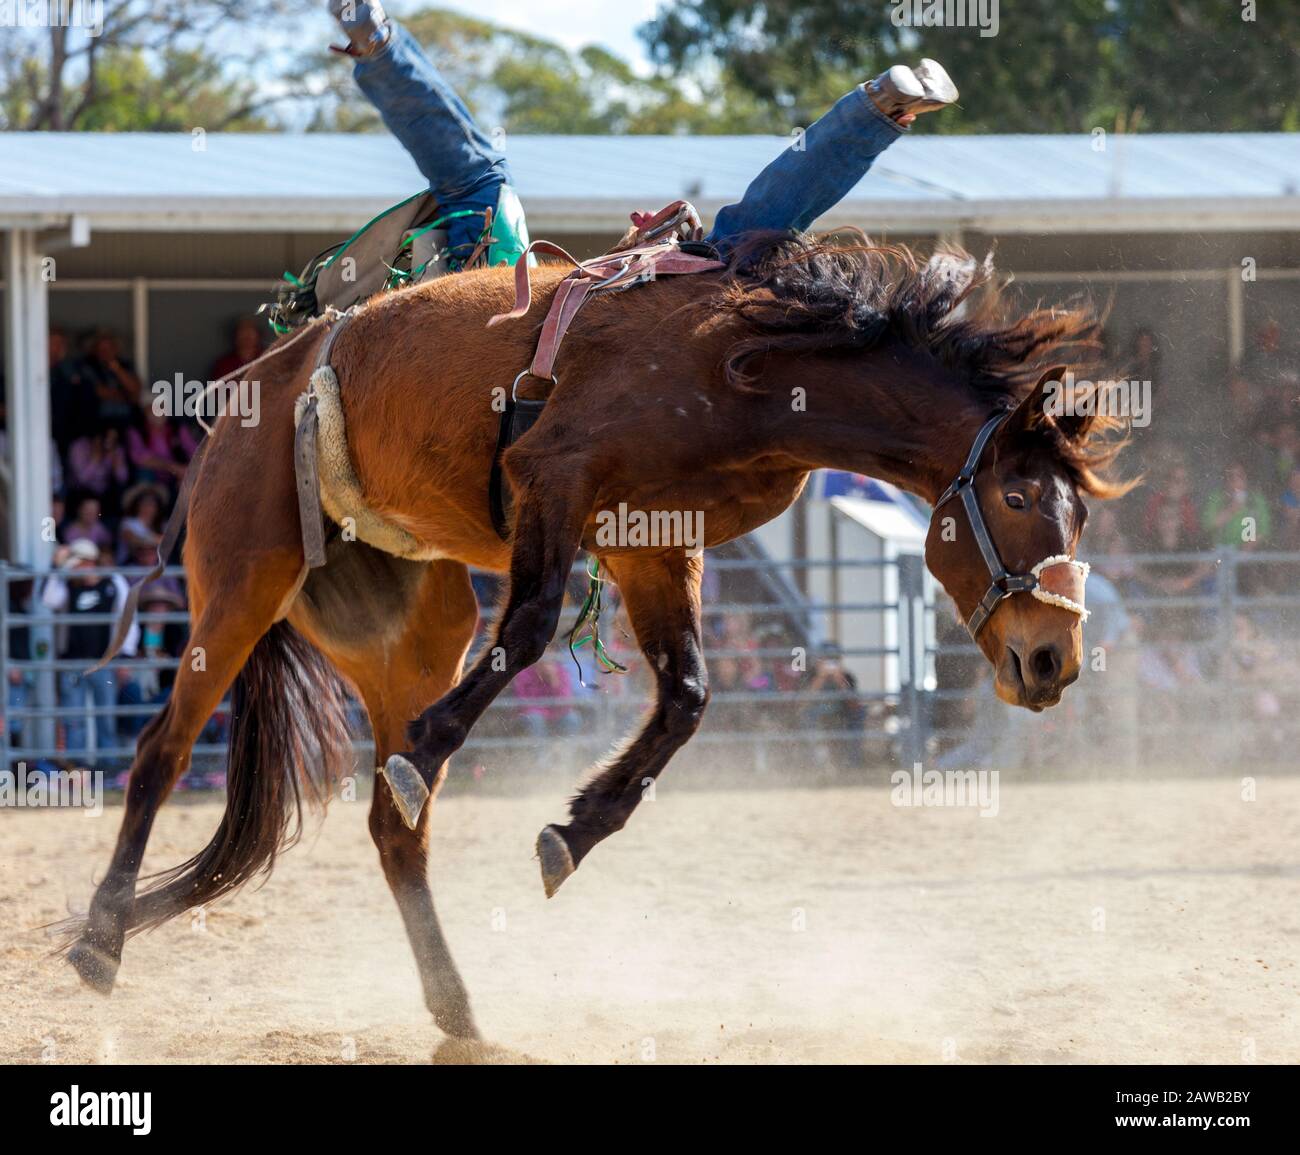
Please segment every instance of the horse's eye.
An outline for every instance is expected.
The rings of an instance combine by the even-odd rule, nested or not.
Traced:
[[[1026,508],[1026,499],[1024,495],[1017,491],[1010,491],[1005,494],[1004,499],[1007,506],[1013,509],[1020,510]]]

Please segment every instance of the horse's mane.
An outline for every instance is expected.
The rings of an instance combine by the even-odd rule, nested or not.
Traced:
[[[741,389],[760,386],[755,362],[771,351],[823,352],[872,349],[890,340],[926,353],[960,375],[990,402],[990,410],[1013,407],[1026,397],[1046,366],[1063,361],[1083,370],[1094,364],[1100,347],[1101,320],[1087,301],[1061,307],[1017,308],[1006,291],[1010,279],[996,276],[990,258],[981,262],[956,246],[942,246],[926,261],[904,245],[874,245],[860,230],[823,237],[785,232],[749,234],[733,247],[718,304],[742,320],[751,333],[732,342],[723,365],[728,382]],[[1100,477],[1125,442],[1110,435],[1124,425],[1119,419],[1103,414],[1091,420],[1083,437],[1066,437],[1053,426],[1041,432],[1084,490],[1100,497],[1117,496],[1131,486]]]

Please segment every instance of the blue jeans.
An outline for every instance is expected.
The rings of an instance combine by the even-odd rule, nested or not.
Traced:
[[[470,112],[405,28],[393,20],[391,38],[378,53],[356,59],[354,78],[426,178],[443,211],[496,209],[500,186],[514,184],[507,162],[475,123]],[[789,146],[750,183],[740,202],[722,208],[707,239],[725,250],[729,240],[749,230],[804,230],[851,191],[890,144],[908,131],[878,110],[862,88],[856,87],[806,130],[799,149]],[[470,253],[482,230],[482,215],[461,218],[448,225],[451,254],[463,258]]]
[[[834,206],[857,185],[883,150],[908,131],[878,109],[862,87],[854,88],[805,131],[800,152],[791,143],[751,181],[740,202],[720,210],[707,240],[725,250],[731,239],[750,230],[807,230],[816,219]]]
[[[116,705],[117,697],[114,677],[111,670],[100,670],[86,675],[66,670],[58,673],[60,706],[84,708],[89,705],[102,708]],[[73,715],[64,718],[66,747],[69,752],[87,751],[89,734],[86,717]],[[102,715],[93,718],[95,749],[100,751],[117,745],[116,717]]]
[[[462,260],[469,256],[483,231],[485,209],[496,211],[501,186],[514,183],[506,159],[477,125],[467,107],[403,26],[393,20],[390,39],[377,53],[356,59],[353,74],[360,88],[379,112],[386,126],[402,144],[425,176],[443,214],[470,208],[478,215],[458,218],[447,225],[451,255]]]
[[[30,698],[30,685],[27,674],[23,674],[17,682],[11,681],[7,688],[7,705],[6,724],[9,728],[11,743],[22,744],[28,719],[15,716],[15,712],[27,708]]]

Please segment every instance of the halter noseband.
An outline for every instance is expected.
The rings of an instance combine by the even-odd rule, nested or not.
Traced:
[[[934,517],[945,503],[956,496],[960,496],[969,525],[990,576],[990,585],[965,624],[972,637],[976,639],[1000,602],[1018,593],[1029,592],[1037,599],[1071,611],[1086,621],[1088,613],[1083,603],[1083,588],[1090,566],[1067,555],[1053,555],[1038,562],[1027,573],[1011,574],[1006,569],[986,525],[973,484],[978,465],[988,442],[1013,411],[1009,410],[995,414],[985,423],[977,435],[961,470],[935,503]],[[1048,570],[1058,571],[1048,578]]]

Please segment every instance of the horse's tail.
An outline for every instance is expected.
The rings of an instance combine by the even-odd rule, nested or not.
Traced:
[[[127,933],[151,929],[183,912],[209,903],[261,875],[269,873],[279,852],[291,846],[301,834],[303,799],[323,810],[336,781],[352,768],[351,741],[346,720],[346,693],[342,682],[322,654],[288,624],[280,621],[260,639],[237,678],[232,693],[227,773],[227,806],[218,829],[207,846],[188,862],[150,879],[150,885],[137,896]]]

